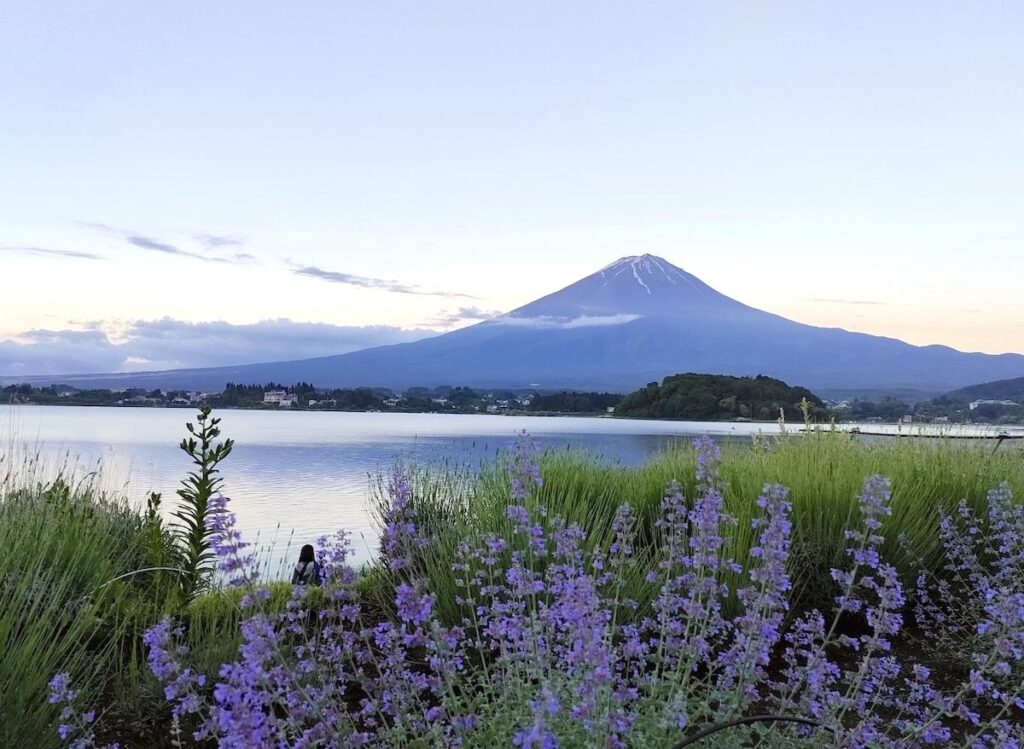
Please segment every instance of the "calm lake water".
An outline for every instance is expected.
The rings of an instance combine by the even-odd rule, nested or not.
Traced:
[[[673,441],[704,434],[743,438],[760,431],[774,432],[775,425],[620,420],[603,418],[320,412],[286,412],[221,410],[223,434],[236,440],[235,450],[223,464],[224,489],[246,537],[274,547],[270,555],[276,561],[318,536],[341,527],[351,530],[359,559],[368,559],[376,542],[367,509],[370,481],[399,459],[409,463],[475,468],[499,454],[523,428],[545,449],[583,448],[610,462],[636,466]],[[175,500],[175,491],[191,464],[177,446],[196,411],[180,409],[0,406],[0,453],[23,460],[25,455],[41,451],[44,471],[51,473],[69,463],[76,465],[80,476],[99,468],[103,488],[121,492],[141,504],[152,490],[162,492],[168,506]]]

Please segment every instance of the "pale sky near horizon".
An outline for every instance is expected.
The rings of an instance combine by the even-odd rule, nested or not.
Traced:
[[[71,366],[138,368],[224,363],[213,356],[292,358],[402,340],[513,308],[572,282],[625,255],[653,252],[745,303],[804,322],[989,352],[1024,351],[1024,5],[1017,3],[460,2],[158,3],[5,0],[0,12],[0,375]]]

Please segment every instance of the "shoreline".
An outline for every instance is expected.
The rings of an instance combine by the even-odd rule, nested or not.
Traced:
[[[912,437],[929,439],[1024,440],[1024,424],[929,423],[923,422],[908,424],[895,421],[891,422],[840,422],[806,425],[795,422],[786,422],[780,426],[786,430],[803,433],[834,431],[868,437]],[[779,429],[779,420],[764,421],[748,419],[702,420],[698,422],[682,419],[628,417],[598,412],[540,412],[511,410],[495,413],[476,411],[454,411],[306,408],[219,406],[214,411],[236,411],[270,413],[317,413],[364,414],[462,416],[593,419],[612,420],[622,423],[634,421],[653,421],[667,424],[676,423],[741,424]],[[29,407],[132,409],[148,409],[174,411],[195,410],[200,405],[168,404],[112,404],[11,402],[0,406]],[[955,434],[962,431],[980,432],[976,434]]]

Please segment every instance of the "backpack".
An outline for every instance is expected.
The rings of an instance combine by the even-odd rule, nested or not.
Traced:
[[[322,569],[318,562],[314,561],[306,564],[301,574],[296,571],[297,580],[297,584],[309,584],[319,586],[322,584]]]

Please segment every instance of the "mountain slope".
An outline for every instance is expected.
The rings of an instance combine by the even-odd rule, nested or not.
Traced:
[[[766,375],[802,384],[819,392],[869,388],[911,388],[941,392],[976,382],[1024,375],[1024,355],[967,354],[944,346],[916,347],[899,340],[801,324],[748,306],[719,293],[695,277],[657,257],[646,255],[623,258],[578,282],[492,320],[429,339],[316,359],[198,370],[44,379],[100,387],[126,386],[219,389],[227,382],[309,381],[321,386],[375,385],[402,388],[413,385],[467,384],[483,387],[536,385],[545,388],[630,390],[672,374],[685,371],[740,376]]]
[[[947,393],[945,397],[957,402],[967,403],[976,400],[1010,400],[1018,402],[1024,402],[1024,377],[1021,377],[973,385]]]

